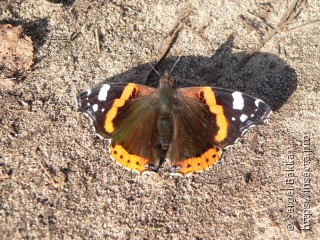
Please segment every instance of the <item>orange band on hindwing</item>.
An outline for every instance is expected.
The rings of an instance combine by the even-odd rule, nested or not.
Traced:
[[[218,161],[222,153],[222,150],[218,150],[214,147],[209,149],[199,157],[191,158],[182,161],[178,164],[182,167],[181,168],[178,172],[184,175],[186,175],[190,173],[200,172],[206,170]]]
[[[110,146],[110,157],[114,159],[118,164],[127,169],[133,171],[137,171],[141,173],[147,170],[145,167],[148,161],[147,159],[140,157],[136,155],[130,154],[120,145],[115,145],[114,147]]]
[[[219,142],[223,141],[227,136],[228,130],[228,123],[223,111],[223,107],[221,105],[217,105],[215,95],[211,88],[203,88],[198,93],[198,98],[209,106],[210,112],[211,112],[216,115],[216,122],[219,129],[217,135],[216,134],[215,139],[218,143]]]
[[[138,93],[138,89],[136,85],[137,84],[129,83],[123,90],[123,91],[120,98],[114,100],[114,102],[112,106],[109,110],[106,115],[106,118],[104,124],[104,128],[106,132],[110,133],[114,131],[113,120],[116,116],[118,112],[118,108],[119,108],[123,107],[125,103],[128,99],[132,98]]]

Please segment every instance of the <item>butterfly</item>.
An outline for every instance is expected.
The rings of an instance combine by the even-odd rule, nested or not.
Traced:
[[[129,170],[140,173],[156,172],[167,160],[170,166],[168,170],[173,174],[186,175],[203,171],[209,168],[218,161],[224,148],[233,144],[241,137],[243,133],[251,127],[265,122],[272,112],[269,106],[261,100],[240,92],[220,88],[204,87],[196,87],[176,88],[170,75],[166,72],[160,79],[158,89],[135,83],[121,83],[103,84],[92,89],[82,91],[77,97],[77,103],[78,111],[82,112],[91,119],[96,132],[101,138],[110,139],[109,154],[116,163]]]

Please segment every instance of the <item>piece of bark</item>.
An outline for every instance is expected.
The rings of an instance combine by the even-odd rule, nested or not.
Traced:
[[[9,24],[0,24],[0,77],[14,77],[20,72],[24,72],[28,70],[32,66],[33,62],[33,44],[31,38],[27,36],[23,33],[23,28],[20,26],[15,27]]]

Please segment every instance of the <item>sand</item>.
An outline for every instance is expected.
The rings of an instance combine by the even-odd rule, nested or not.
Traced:
[[[35,59],[32,71],[12,87],[0,86],[0,225],[1,239],[316,239],[320,237],[319,113],[320,40],[320,1],[311,1],[300,4],[289,21],[278,29],[268,41],[264,41],[277,26],[292,4],[288,1],[231,0],[219,1],[210,0],[196,1],[99,1],[79,0],[56,4],[45,1],[0,1],[0,21],[23,26],[34,43]],[[173,176],[162,170],[156,175],[139,175],[127,171],[115,164],[108,156],[108,142],[96,137],[88,119],[76,112],[75,96],[81,91],[103,82],[128,82],[143,83],[150,70],[149,62],[154,64],[168,44],[170,33],[180,22],[181,30],[168,55],[158,69],[160,73],[171,68],[177,57],[182,56],[172,74],[178,86],[205,86],[222,87],[244,92],[262,99],[272,107],[274,113],[266,124],[249,130],[236,145],[226,150],[218,163],[208,171],[185,178]],[[146,82],[155,88],[158,84],[158,78],[152,75]],[[97,50],[95,31],[99,34],[100,51]],[[250,50],[255,50],[252,56]]]

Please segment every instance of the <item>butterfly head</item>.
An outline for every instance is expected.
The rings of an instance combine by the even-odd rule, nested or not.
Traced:
[[[160,79],[160,85],[161,89],[163,87],[174,87],[174,82],[172,78],[170,77],[170,73],[167,71],[165,71],[165,72],[161,78]]]

